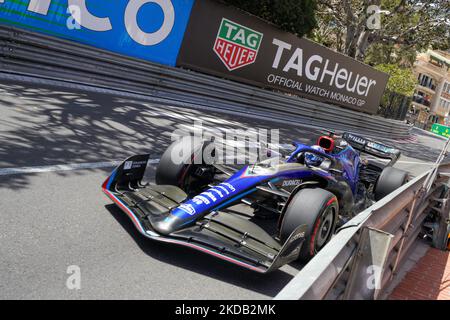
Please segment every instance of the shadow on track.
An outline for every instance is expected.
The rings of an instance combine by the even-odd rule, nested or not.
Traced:
[[[124,98],[117,96],[49,86],[24,84],[4,81],[0,86],[0,168],[10,168],[121,160],[134,154],[149,153],[155,158],[159,157],[171,141],[171,134],[176,130],[190,131],[196,121],[202,121],[205,128],[222,131],[235,130],[279,129],[281,143],[289,143],[293,140],[308,143],[315,141],[320,134],[321,130],[284,124],[261,120],[222,114],[217,112],[180,108],[144,100]],[[440,151],[437,143],[430,137],[419,137],[420,143],[400,143],[396,145],[406,156],[432,162],[436,159]],[[30,175],[1,176],[0,188],[22,189],[27,187]],[[80,171],[75,174],[86,174],[90,171]],[[66,176],[66,172],[58,172],[62,176]]]
[[[175,130],[190,131],[196,121],[202,121],[204,126],[210,130],[217,129],[222,132],[233,129],[243,130],[263,128],[270,129],[280,127],[277,123],[185,108],[178,108],[148,101],[140,101],[104,94],[87,92],[49,86],[4,82],[0,86],[0,162],[0,168],[15,168],[33,166],[39,166],[120,160],[139,153],[149,153],[157,159],[171,142],[171,133]],[[11,175],[0,178],[0,188],[21,189],[26,188],[29,180],[27,175]],[[314,130],[309,129],[291,128],[287,126],[280,130],[282,140],[289,136],[294,140],[307,141]],[[65,172],[57,172],[64,177]]]

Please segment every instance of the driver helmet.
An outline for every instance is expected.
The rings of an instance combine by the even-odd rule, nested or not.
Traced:
[[[309,166],[319,166],[324,160],[324,158],[313,153],[306,152],[305,155],[305,164]],[[321,147],[317,145],[315,145],[311,147],[312,149],[325,153],[325,150]]]

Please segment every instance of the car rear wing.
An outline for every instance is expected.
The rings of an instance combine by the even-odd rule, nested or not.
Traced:
[[[386,159],[390,159],[391,161],[387,166],[391,166],[396,163],[402,153],[399,150],[394,148],[372,140],[361,136],[356,135],[352,133],[344,133],[342,136],[352,147],[361,152],[369,154],[379,158]]]

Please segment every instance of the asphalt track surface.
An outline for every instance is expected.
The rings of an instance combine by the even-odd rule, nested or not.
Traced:
[[[266,299],[274,297],[302,267],[295,264],[285,266],[274,273],[263,275],[248,271],[193,250],[151,241],[140,236],[126,216],[102,194],[100,187],[115,163],[133,154],[150,153],[152,159],[157,160],[171,140],[170,135],[174,129],[186,129],[193,125],[194,120],[202,120],[205,127],[217,129],[280,129],[282,142],[301,141],[309,144],[320,134],[320,130],[271,122],[269,116],[266,121],[245,116],[233,116],[210,111],[177,108],[148,101],[41,85],[33,85],[2,81],[0,87],[0,299]],[[385,141],[396,144],[404,153],[397,166],[416,176],[428,169],[437,157],[445,141],[416,129],[416,141]],[[69,290],[66,286],[67,270],[70,265],[79,266],[81,271],[81,290]]]

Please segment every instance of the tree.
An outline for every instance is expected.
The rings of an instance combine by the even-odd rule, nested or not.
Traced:
[[[415,87],[417,80],[412,71],[408,68],[401,68],[395,64],[381,64],[377,66],[376,65],[375,69],[389,74],[390,78],[387,85],[387,89],[391,92],[394,92],[406,96],[412,96],[414,92]]]
[[[389,81],[387,85],[387,89],[384,93],[378,113],[385,117],[400,120],[404,120],[413,94],[416,83],[416,79],[410,68],[401,68],[395,64],[382,64],[375,67],[375,69],[388,73],[390,76]]]
[[[415,87],[417,81],[413,73],[410,68],[402,68],[395,64],[382,64],[375,67],[377,69],[390,75],[390,78],[387,85],[387,89],[384,93],[378,113],[385,117],[400,120],[404,120],[411,97],[413,95]]]
[[[315,0],[222,0],[222,2],[229,4],[248,12],[275,24],[285,31],[293,33],[301,37],[308,34],[318,25],[315,16],[315,12],[317,5]]]
[[[349,56],[371,64],[384,63],[398,63],[406,65],[411,64],[411,55],[415,56],[415,51],[421,51],[430,47],[437,49],[450,49],[450,1],[446,0],[318,0],[317,18],[319,22],[318,27],[314,32],[313,39]],[[374,24],[367,24],[374,21],[377,17],[381,18],[379,28]],[[370,6],[377,6],[382,12],[372,10]],[[408,55],[407,59],[404,58],[404,52]]]

